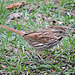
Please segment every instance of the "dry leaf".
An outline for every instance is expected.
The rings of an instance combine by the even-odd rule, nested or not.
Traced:
[[[2,68],[6,68],[6,66],[2,65],[1,66]]]
[[[54,3],[57,4],[59,3],[59,0],[54,0]]]
[[[42,18],[42,14],[38,14],[36,15],[40,18]]]
[[[31,11],[32,11],[36,9],[37,11],[37,7],[34,5],[30,5],[26,8]]]
[[[19,2],[12,4],[6,6],[6,9],[12,10],[10,9],[17,8],[19,6],[20,7],[25,5],[26,3],[27,5],[26,1],[23,1]]]
[[[75,11],[71,11],[72,16],[75,16]]]
[[[43,2],[44,1],[40,1],[39,4],[41,5]]]
[[[23,14],[19,12],[15,13],[11,13],[8,17],[6,21],[7,23],[11,23],[10,22],[15,20],[16,18],[18,20],[23,18]],[[27,18],[26,17],[26,19],[27,19]],[[23,21],[24,21],[24,20],[23,19]]]
[[[48,5],[49,3],[50,5],[51,1],[48,1],[44,0],[44,4]]]
[[[51,18],[52,17],[48,17],[47,20],[50,20]]]
[[[12,13],[8,16],[9,18],[9,19],[13,20],[22,18],[23,17],[22,13],[16,12],[18,13]]]
[[[18,49],[15,49],[14,52],[16,55],[18,51]]]

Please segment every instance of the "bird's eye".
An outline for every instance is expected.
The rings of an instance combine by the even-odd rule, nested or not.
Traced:
[[[62,33],[62,31],[59,32]]]

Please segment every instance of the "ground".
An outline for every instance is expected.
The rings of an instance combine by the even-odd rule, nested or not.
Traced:
[[[3,25],[9,26],[9,27],[17,29],[21,31],[26,31],[28,30],[32,31],[36,31],[42,29],[49,29],[49,26],[58,26],[58,25],[62,26],[66,28],[70,34],[70,35],[71,36],[63,38],[59,44],[52,48],[47,50],[43,50],[42,52],[44,53],[39,53],[44,60],[49,63],[45,63],[41,62],[41,58],[40,60],[37,55],[34,58],[34,52],[35,50],[23,40],[23,38],[16,34],[10,31],[6,30],[2,28],[0,28],[0,75],[35,75],[74,75],[75,73],[75,30],[75,4],[74,0],[27,0],[25,5],[19,8],[20,4],[17,8],[10,9],[12,10],[6,9],[6,6],[12,4],[22,1],[23,0],[2,0],[0,2],[0,24]]]

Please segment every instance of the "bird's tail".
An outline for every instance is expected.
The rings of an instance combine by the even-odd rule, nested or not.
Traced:
[[[13,28],[8,27],[4,25],[0,25],[0,27],[5,28],[3,29],[7,29],[11,31],[20,35],[22,35],[24,33],[20,31]]]

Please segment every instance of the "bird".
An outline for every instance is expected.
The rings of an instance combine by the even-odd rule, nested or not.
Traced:
[[[59,43],[64,37],[69,35],[68,31],[63,27],[61,26],[51,26],[50,29],[46,30],[47,29],[42,30],[44,29],[36,31],[20,31],[10,27],[8,27],[4,25],[0,25],[0,27],[1,27],[5,29],[9,30],[20,35],[22,38],[23,36],[23,38],[27,43],[28,41],[28,45],[29,44],[37,51],[37,55],[43,60],[42,58],[38,53],[38,51],[45,50],[47,50],[53,47]]]

